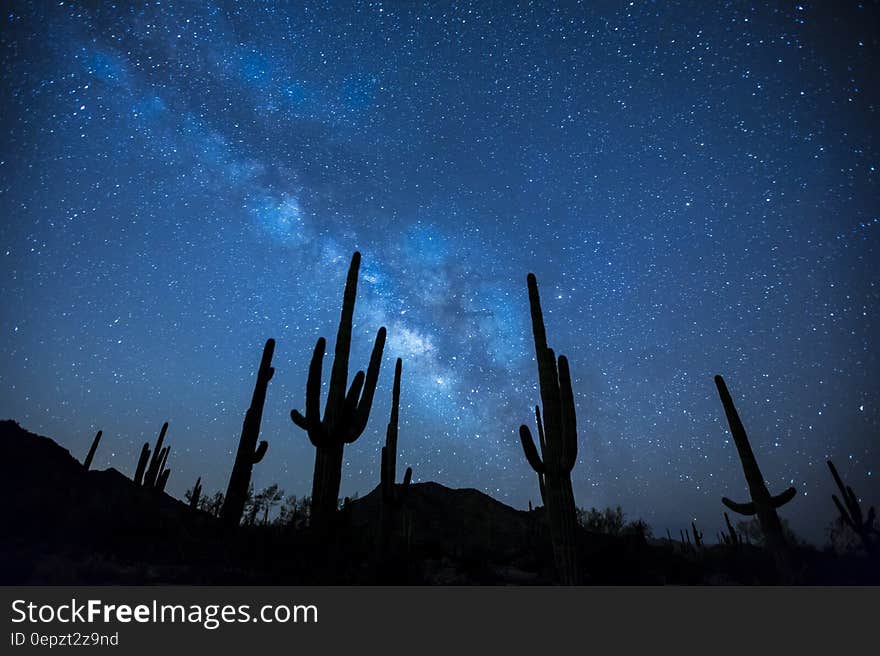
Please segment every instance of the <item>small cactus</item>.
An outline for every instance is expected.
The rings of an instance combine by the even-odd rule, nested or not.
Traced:
[[[197,510],[198,508],[202,492],[201,479],[199,476],[192,490],[189,501],[189,507],[193,510]]]
[[[703,546],[703,532],[699,531],[696,526],[695,522],[691,522],[695,547],[700,550]]]
[[[85,470],[89,470],[91,466],[93,459],[101,439],[102,435],[102,431],[100,429],[95,436],[85,459],[83,465]]]
[[[837,470],[832,461],[828,459],[827,463],[843,499],[843,503],[836,495],[832,494],[832,499],[840,514],[842,521],[853,530],[855,534],[859,536],[867,553],[872,556],[877,555],[878,551],[878,537],[880,537],[880,531],[875,525],[875,507],[870,507],[866,515],[863,514],[858,498],[850,486],[845,486]]]
[[[725,521],[727,528],[727,532],[722,531],[720,535],[721,539],[720,541],[729,546],[739,546],[742,542],[742,540],[738,533],[730,521],[728,513],[726,511],[724,514]]]
[[[163,447],[163,443],[168,427],[168,422],[164,422],[151,455],[150,443],[145,443],[142,447],[133,480],[136,485],[163,491],[170,475],[170,469],[166,468],[171,446]]]

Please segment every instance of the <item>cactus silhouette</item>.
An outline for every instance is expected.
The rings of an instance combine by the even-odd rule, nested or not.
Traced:
[[[159,491],[163,491],[170,475],[170,470],[166,468],[171,446],[162,448],[164,440],[168,427],[168,422],[164,422],[151,455],[150,443],[143,443],[133,480],[136,485],[155,489]]]
[[[880,537],[880,531],[874,526],[875,520],[875,508],[871,506],[864,517],[858,498],[850,486],[845,486],[837,470],[832,461],[828,459],[827,463],[837,486],[843,498],[843,503],[836,495],[832,494],[832,499],[840,513],[843,522],[851,528],[859,537],[868,555],[874,556],[878,554],[878,546],[877,537]]]
[[[387,330],[383,326],[378,330],[366,375],[358,370],[346,394],[353,318],[361,256],[357,251],[352,257],[346,281],[327,398],[323,419],[320,410],[322,363],[326,348],[326,340],[322,337],[317,340],[309,369],[306,391],[305,415],[293,409],[290,416],[294,424],[305,431],[316,450],[312,491],[311,524],[316,527],[326,527],[336,511],[340,487],[344,446],[357,440],[367,425],[378,378]]]
[[[189,505],[192,510],[198,509],[199,503],[201,497],[202,489],[201,483],[201,479],[199,476],[193,488],[190,496]]]
[[[704,534],[697,529],[695,522],[692,522],[692,528],[694,539],[694,544],[697,549],[701,549],[703,546],[703,540]]]
[[[381,489],[383,502],[393,504],[400,500],[401,494],[405,492],[411,482],[412,468],[407,468],[401,489],[395,485],[396,475],[396,466],[401,376],[402,372],[402,361],[399,357],[396,362],[392,398],[391,416],[386,431],[386,441],[381,450],[381,469],[380,473]]]
[[[246,412],[243,424],[238,447],[221,513],[221,520],[230,529],[239,525],[246,504],[248,491],[251,481],[253,466],[262,460],[269,445],[266,441],[258,441],[263,411],[268,385],[275,371],[271,364],[275,346],[275,340],[270,338],[266,341],[260,363],[250,406]]]
[[[540,448],[540,455],[527,425],[520,426],[520,438],[526,458],[537,474],[542,498],[548,517],[555,564],[560,583],[573,586],[581,582],[577,552],[577,514],[570,475],[577,458],[576,415],[568,362],[565,356],[560,355],[557,361],[554,351],[547,346],[546,334],[536,277],[530,273],[527,279],[532,325],[538,368],[540,392],[543,408],[543,420],[540,406],[536,406],[535,411]]]
[[[787,583],[794,583],[799,578],[794,569],[790,553],[776,509],[789,502],[796,494],[796,490],[793,486],[776,496],[771,496],[750,445],[749,439],[723,378],[719,375],[714,379],[723,405],[733,439],[737,449],[751,496],[751,501],[746,503],[737,503],[726,497],[722,497],[723,504],[736,513],[748,516],[757,515],[767,547],[773,555],[780,575]]]
[[[93,459],[101,439],[102,435],[102,431],[100,429],[95,436],[85,459],[83,465],[86,470],[90,469]]]
[[[144,443],[141,450],[133,479],[134,483],[139,486],[143,485],[145,473],[150,456],[150,448],[149,443]]]
[[[742,540],[730,521],[728,513],[724,513],[725,522],[727,527],[727,532],[721,531],[721,542],[730,546],[737,546],[741,544]]]
[[[401,485],[396,484],[396,469],[402,360],[397,358],[395,368],[390,417],[387,427],[385,444],[381,450],[380,484],[381,500],[379,508],[379,522],[378,559],[380,580],[388,580],[389,576],[394,576],[394,568],[392,564],[398,561],[400,556],[392,539],[396,527],[402,524],[404,536],[407,531],[407,523],[410,519],[408,509],[403,505],[411,482],[412,469],[408,466]]]

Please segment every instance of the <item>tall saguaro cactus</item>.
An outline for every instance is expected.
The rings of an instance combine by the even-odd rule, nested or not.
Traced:
[[[326,404],[323,417],[320,410],[323,357],[326,349],[326,340],[322,337],[317,340],[310,365],[307,380],[305,414],[293,409],[291,415],[292,422],[306,432],[316,451],[312,493],[311,522],[316,527],[326,527],[336,511],[340,487],[344,446],[357,440],[363,432],[367,424],[378,379],[386,335],[385,326],[378,330],[366,375],[362,370],[356,373],[349,388],[347,384],[353,319],[361,255],[356,251],[352,257],[346,281]]]
[[[102,432],[100,429],[95,436],[85,459],[83,465],[86,470],[89,470],[102,436]]]
[[[265,343],[250,406],[246,412],[235,459],[221,513],[221,520],[228,527],[234,528],[239,525],[246,502],[253,466],[262,460],[268,448],[267,441],[258,441],[263,411],[268,385],[275,371],[271,364],[275,346],[275,340],[270,338]]]
[[[392,403],[390,417],[387,427],[385,444],[381,450],[380,484],[381,502],[379,507],[380,521],[380,533],[377,545],[379,551],[377,561],[380,567],[379,580],[387,580],[389,576],[394,576],[393,563],[398,562],[401,556],[396,549],[399,545],[391,541],[396,527],[402,525],[406,535],[406,527],[411,525],[409,510],[404,503],[411,482],[412,468],[407,468],[401,485],[396,484],[396,468],[399,419],[400,393],[402,370],[402,361],[399,357],[396,362],[392,395]]]
[[[858,498],[850,486],[845,486],[837,470],[832,461],[828,459],[827,463],[837,486],[843,498],[843,503],[836,495],[832,494],[832,499],[840,514],[842,521],[851,528],[856,535],[860,538],[867,553],[872,556],[880,555],[880,531],[875,525],[875,507],[870,507],[866,515],[863,514]]]
[[[381,450],[381,466],[380,475],[381,489],[383,502],[393,504],[399,500],[399,491],[395,486],[399,414],[401,376],[402,372],[402,361],[399,357],[396,362],[393,388],[391,413],[386,432],[386,441]],[[408,467],[404,477],[403,486],[404,490],[409,486],[412,474],[412,469]]]
[[[538,475],[542,498],[547,509],[555,563],[559,579],[564,585],[580,584],[580,572],[577,554],[577,529],[576,508],[570,475],[577,458],[577,441],[576,416],[568,362],[561,354],[557,360],[553,350],[547,346],[546,334],[536,278],[531,272],[527,278],[532,324],[538,368],[540,391],[543,408],[543,421],[540,406],[535,409],[540,449],[539,453],[528,426],[520,426],[520,438],[526,458]]]
[[[715,381],[741,462],[752,500],[745,503],[737,503],[726,497],[722,498],[722,503],[734,512],[748,516],[757,515],[768,548],[774,557],[780,576],[789,583],[796,582],[797,577],[785,539],[781,522],[776,511],[780,507],[790,501],[796,494],[796,490],[793,486],[778,495],[771,496],[750,445],[749,439],[724,380],[721,376],[717,374]]]

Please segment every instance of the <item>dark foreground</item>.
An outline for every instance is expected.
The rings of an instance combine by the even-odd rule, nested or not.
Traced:
[[[273,525],[245,527],[230,533],[213,517],[155,490],[137,486],[117,470],[89,471],[53,440],[30,433],[11,421],[0,422],[0,496],[3,500],[0,525],[0,584],[265,584],[373,584],[536,585],[553,583],[552,557],[542,509],[529,512],[513,509],[474,489],[450,489],[436,483],[412,484],[401,505],[383,519],[379,489],[341,509],[336,526],[326,535]],[[664,539],[656,540],[637,535],[613,536],[582,531],[579,548],[588,583],[628,585],[778,584],[771,560],[760,548],[750,545],[711,545],[697,549]],[[805,584],[880,584],[880,567],[866,558],[802,549],[797,553]]]

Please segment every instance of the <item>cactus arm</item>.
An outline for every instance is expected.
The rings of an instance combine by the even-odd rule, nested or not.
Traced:
[[[359,252],[355,252],[352,257],[345,284],[342,307],[334,351],[334,360],[331,371],[327,404],[328,409],[341,408],[344,400],[347,383],[353,316],[355,304],[361,256]],[[325,420],[331,428],[337,418],[331,414],[328,418],[325,413]]]
[[[164,492],[164,490],[171,473],[170,469],[165,469],[158,478],[155,488],[160,492]]]
[[[295,424],[306,431],[311,442],[316,446],[322,445],[326,439],[326,432],[322,426],[320,406],[321,386],[323,359],[326,349],[326,340],[322,336],[316,342],[309,368],[306,391],[305,417],[296,410],[291,412],[291,417]]]
[[[354,376],[348,392],[345,398],[345,409],[346,413],[353,413],[357,407],[363,387],[365,378],[365,373],[360,369]]]
[[[846,487],[845,501],[851,516],[856,524],[864,524],[861,509],[858,498],[850,486]]]
[[[778,508],[782,506],[790,501],[795,497],[797,492],[794,487],[790,487],[783,492],[778,495],[771,497],[771,504],[774,508]]]
[[[523,450],[527,460],[533,469],[541,476],[545,470],[544,464],[539,455],[530,431],[526,425],[521,425],[519,432]]]
[[[854,530],[858,530],[849,515],[849,514],[842,504],[837,496],[832,494],[832,499],[838,510],[844,522]]]
[[[290,413],[291,420],[295,425],[305,431],[309,430],[308,429],[308,424],[306,418],[297,410],[293,409]]]
[[[845,495],[845,486],[840,476],[836,467],[830,459],[826,461],[829,468],[831,472],[833,478],[837,486],[841,493]]]
[[[138,461],[133,479],[135,485],[141,486],[144,482],[144,476],[150,455],[150,448],[149,443],[144,443]]]
[[[162,447],[168,427],[168,422],[164,422],[162,426],[150,459],[149,465],[144,476],[144,485],[148,487],[155,487],[158,478],[161,473],[160,461],[164,454],[164,451]]]
[[[742,503],[737,503],[726,497],[722,497],[722,503],[731,510],[736,513],[748,516],[755,515],[757,511],[754,502]]]
[[[355,441],[365,430],[369,417],[377,385],[386,338],[387,329],[383,326],[378,330],[370,358],[362,393],[353,422],[353,430],[346,440],[347,444]]]
[[[412,474],[412,467],[407,467],[404,477],[403,482],[403,487],[407,487],[411,484]]]
[[[254,452],[252,460],[253,464],[258,464],[262,460],[266,453],[268,448],[268,444],[266,440],[261,440],[257,448]]]

